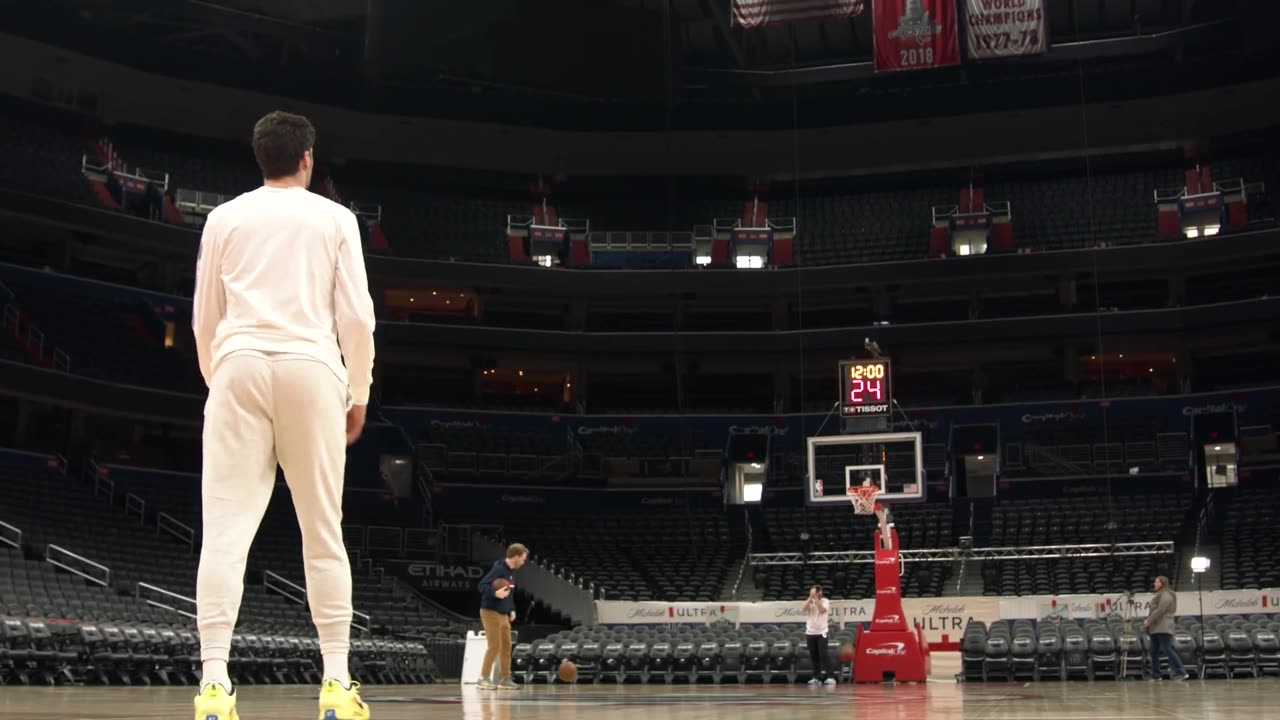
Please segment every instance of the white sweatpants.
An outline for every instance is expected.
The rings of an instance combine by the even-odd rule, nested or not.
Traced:
[[[283,468],[301,529],[308,601],[323,654],[348,653],[352,614],[352,579],[341,530],[343,485],[346,454],[345,421],[348,395],[347,388],[324,363],[297,357],[236,354],[222,360],[215,372],[206,405],[203,435],[203,542],[197,582],[197,622],[200,633],[202,660],[229,660],[231,640],[242,598],[247,557],[275,485],[277,462]]]

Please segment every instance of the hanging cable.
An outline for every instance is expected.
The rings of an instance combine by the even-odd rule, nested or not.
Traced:
[[[1099,251],[1097,239],[1097,223],[1094,205],[1094,180],[1092,170],[1092,155],[1089,151],[1090,137],[1084,61],[1080,59],[1077,63],[1081,117],[1081,139],[1084,153],[1085,184],[1087,192],[1087,215],[1093,279],[1096,356],[1099,360],[1099,389],[1103,447],[1106,457],[1104,468],[1106,484],[1106,513],[1108,534],[1112,535],[1116,525],[1112,492],[1111,467],[1112,457],[1109,430],[1109,406],[1106,381],[1106,348],[1102,330],[1102,307],[1101,303]],[[1076,36],[1080,36],[1079,7],[1077,3],[1074,7],[1073,22]]]

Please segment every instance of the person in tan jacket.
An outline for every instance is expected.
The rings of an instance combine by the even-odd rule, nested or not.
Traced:
[[[1144,625],[1150,637],[1150,653],[1152,678],[1161,677],[1160,662],[1162,657],[1168,658],[1172,680],[1186,680],[1188,675],[1179,657],[1172,647],[1172,636],[1177,606],[1176,594],[1170,586],[1167,577],[1159,576],[1154,580],[1155,595],[1151,603],[1151,609]]]

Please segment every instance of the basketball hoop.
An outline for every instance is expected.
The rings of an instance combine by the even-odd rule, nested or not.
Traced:
[[[876,498],[880,493],[880,489],[873,485],[858,485],[847,488],[847,495],[853,507],[855,514],[864,515],[873,515],[876,510]]]

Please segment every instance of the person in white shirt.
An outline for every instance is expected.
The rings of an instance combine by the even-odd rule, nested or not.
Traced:
[[[810,658],[814,673],[808,684],[817,685],[825,681],[825,685],[836,685],[836,680],[828,675],[829,661],[828,635],[829,631],[830,603],[823,595],[822,586],[813,586],[802,608],[806,618],[806,639]]]
[[[196,720],[236,720],[235,697],[227,667],[232,636],[242,597],[247,556],[275,486],[277,465],[282,466],[301,528],[307,595],[324,662],[319,716],[336,720],[365,720],[370,716],[348,674],[352,596],[351,572],[341,530],[346,447],[361,435],[372,382],[374,313],[366,276],[357,220],[351,211],[307,190],[313,170],[314,128],[305,117],[273,111],[254,125],[253,147],[265,184],[216,208],[207,216],[197,261],[193,324],[200,369],[209,388],[203,432],[203,541],[197,583],[197,615],[203,665],[201,692],[196,698]]]

